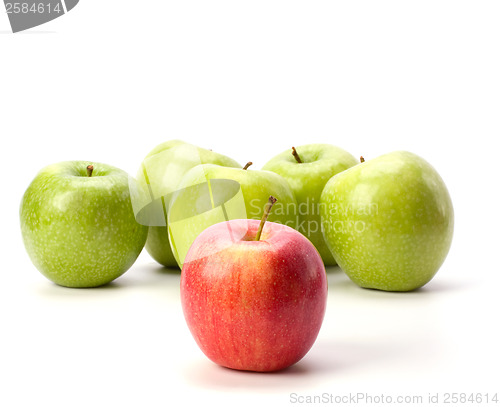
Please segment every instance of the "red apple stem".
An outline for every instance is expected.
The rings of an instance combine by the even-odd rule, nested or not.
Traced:
[[[292,154],[298,163],[302,163],[302,161],[298,153],[295,148],[296,147],[292,147]]]
[[[87,168],[87,176],[90,177],[91,177],[94,169],[93,165],[88,165]]]
[[[259,241],[262,233],[265,222],[266,222],[269,215],[272,207],[277,200],[274,196],[270,196],[268,201],[264,209],[264,213],[260,223],[259,226],[255,239],[255,241]]]
[[[253,163],[254,162],[247,162],[247,163],[243,168],[243,170],[247,170]]]
[[[363,156],[360,156],[360,161],[361,163],[365,162],[365,160]]]

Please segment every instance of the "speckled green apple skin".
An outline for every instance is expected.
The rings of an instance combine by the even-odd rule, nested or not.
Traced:
[[[453,206],[447,188],[436,170],[425,160],[410,152],[398,151],[362,163],[335,176],[326,184],[321,197],[320,207],[326,240],[338,264],[353,281],[362,287],[390,291],[411,291],[423,286],[431,280],[445,260],[451,244],[454,224]]]
[[[106,284],[117,278],[132,266],[144,246],[147,235],[147,228],[136,222],[132,209],[129,188],[129,178],[126,172],[105,164],[82,161],[69,161],[47,166],[41,170],[28,187],[22,199],[20,207],[20,221],[23,240],[27,251],[34,265],[48,279],[59,285],[69,287],[94,287]],[[91,177],[87,176],[86,168],[90,163],[95,167]]]
[[[299,217],[297,230],[309,238],[318,250],[326,266],[334,266],[336,263],[326,243],[320,226],[321,222],[319,210],[319,202],[324,186],[331,177],[355,165],[359,162],[348,152],[338,147],[327,144],[309,144],[295,148],[303,163],[298,163],[292,154],[291,148],[274,157],[262,168],[277,173],[286,179],[294,192],[298,206],[297,212]]]
[[[178,265],[172,252],[168,234],[168,230],[167,226],[150,226],[148,237],[146,243],[146,249],[153,259],[163,266],[177,268]],[[160,165],[148,173],[150,182],[162,183],[165,176],[169,176],[165,170],[167,165],[179,160],[185,159],[176,152],[176,147],[188,144],[179,140],[170,140],[160,144],[150,151],[145,158],[161,153],[165,154],[164,165]],[[241,168],[240,164],[231,158],[213,151],[201,148],[197,148],[200,155],[200,163],[211,163],[224,166]]]
[[[247,219],[253,219],[260,220],[263,215],[265,206],[272,194],[278,201],[274,204],[273,209],[269,215],[268,221],[279,223],[296,229],[297,225],[297,216],[291,211],[286,210],[287,207],[296,206],[296,200],[292,190],[285,179],[276,173],[268,171],[258,170],[235,168],[224,167],[213,164],[204,164],[196,167],[189,171],[183,178],[179,186],[183,188],[205,182],[208,179],[224,179],[233,180],[239,183],[244,199],[246,209]],[[185,210],[190,210],[189,202],[196,202],[196,196],[189,199],[186,198],[182,204]]]

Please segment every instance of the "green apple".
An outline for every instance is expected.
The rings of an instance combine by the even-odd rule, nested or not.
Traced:
[[[186,254],[192,243],[201,232],[213,224],[233,219],[261,219],[270,195],[278,199],[269,218],[271,222],[283,224],[295,229],[297,224],[297,217],[295,213],[296,201],[293,192],[285,179],[278,174],[268,171],[261,171],[248,169],[249,163],[243,168],[233,168],[210,164],[204,164],[196,166],[186,173],[182,179],[177,192],[171,199],[168,215],[170,236],[175,256],[181,267]]]
[[[359,164],[335,176],[326,184],[321,197],[320,206],[325,238],[338,264],[353,281],[362,287],[391,291],[410,291],[418,288],[430,281],[443,263],[451,245],[454,222],[453,206],[446,186],[436,170],[425,160],[410,152],[398,151]]]
[[[355,165],[359,162],[348,152],[338,147],[327,144],[310,144],[287,150],[271,159],[263,168],[281,175],[287,180],[293,191],[297,200],[299,220],[297,230],[306,236],[315,246],[319,252],[325,265],[332,266],[336,263],[324,239],[321,227],[321,220],[319,212],[319,203],[321,194],[326,183],[334,175]]]
[[[170,197],[176,190],[182,176],[190,169],[199,164],[208,163],[231,167],[241,167],[236,161],[224,155],[177,140],[172,140],[161,144],[154,148],[145,158],[137,175],[137,179],[140,189],[147,195],[147,199],[141,204],[135,205],[134,210],[143,224],[149,226],[149,232],[146,244],[146,250],[157,262],[167,267],[178,267],[172,252],[167,227],[167,215]]]
[[[58,285],[69,287],[95,287],[108,283],[121,275],[132,266],[144,246],[147,235],[147,227],[140,225],[135,219],[132,209],[129,182],[132,187],[134,182],[127,173],[110,165],[81,161],[69,161],[47,166],[41,170],[28,187],[22,199],[20,207],[20,221],[23,240],[27,251],[33,263],[43,275]]]

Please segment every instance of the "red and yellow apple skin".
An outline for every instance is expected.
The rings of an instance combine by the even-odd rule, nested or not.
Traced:
[[[271,222],[265,224],[259,241],[254,241],[260,221],[247,219],[222,222],[209,227],[199,235],[189,250],[181,274],[181,301],[187,324],[196,342],[208,358],[219,365],[234,369],[265,372],[280,370],[293,365],[305,356],[317,338],[325,313],[327,297],[327,280],[323,262],[318,252],[310,241],[297,231],[287,226]]]

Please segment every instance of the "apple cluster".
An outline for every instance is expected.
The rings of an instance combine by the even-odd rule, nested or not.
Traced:
[[[135,178],[115,167],[97,162],[73,161],[50,165],[41,170],[26,190],[20,205],[21,232],[27,252],[39,271],[56,284],[68,287],[95,287],[111,282],[131,267],[144,247],[155,261],[167,267],[181,268],[181,299],[186,321],[198,345],[210,359],[221,365],[240,370],[269,371],[282,369],[295,363],[307,353],[318,335],[326,308],[327,286],[325,266],[338,265],[358,286],[389,291],[410,291],[421,287],[431,280],[442,264],[450,248],[453,232],[453,207],[445,184],[434,168],[418,155],[403,151],[393,152],[371,160],[357,159],[341,148],[326,144],[311,144],[289,149],[273,158],[259,170],[252,170],[250,162],[243,166],[227,156],[174,139],[159,145],[145,157]]]

